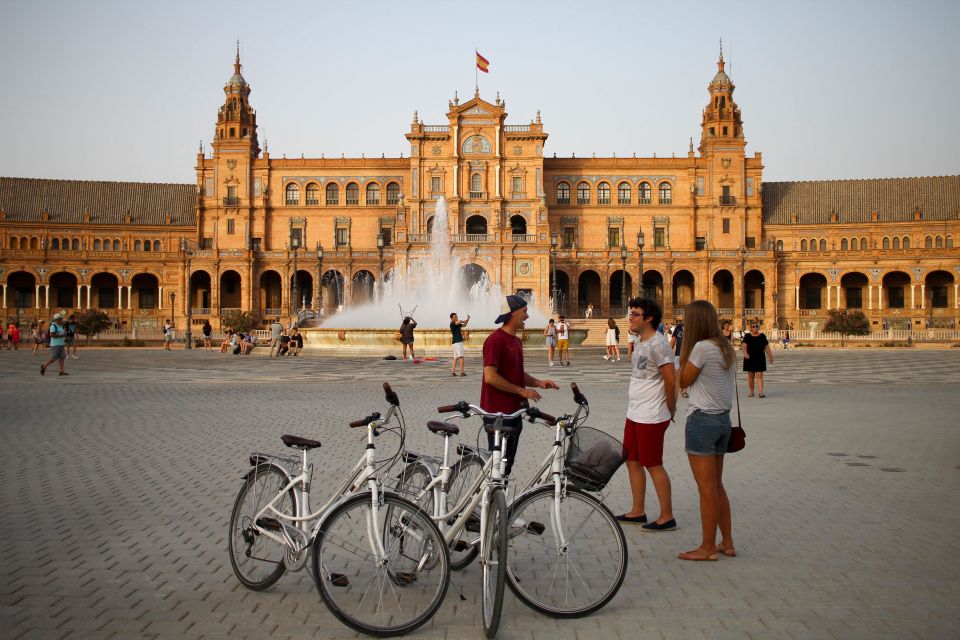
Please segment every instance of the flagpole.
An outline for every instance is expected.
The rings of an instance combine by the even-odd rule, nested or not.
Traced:
[[[477,61],[478,49],[475,47],[474,69],[475,67],[475,95],[479,95],[478,78],[478,66]]]

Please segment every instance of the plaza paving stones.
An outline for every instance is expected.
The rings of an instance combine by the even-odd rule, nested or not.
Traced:
[[[415,365],[360,357],[332,359],[315,352],[284,359],[145,349],[89,349],[67,363],[68,377],[38,375],[41,358],[26,351],[0,353],[0,504],[5,534],[0,541],[0,638],[343,638],[356,636],[326,612],[307,572],[287,574],[269,592],[257,593],[241,588],[230,568],[225,539],[228,517],[251,450],[282,451],[279,435],[292,433],[320,439],[325,445],[314,454],[318,495],[360,456],[363,444],[346,423],[384,405],[379,383],[389,380],[400,395],[409,428],[407,447],[438,453],[440,441],[423,427],[438,404],[479,397],[479,357],[467,357],[468,378],[451,378],[448,361]],[[727,458],[726,481],[732,501],[738,558],[711,563],[682,563],[673,556],[698,544],[697,495],[683,450],[683,426],[669,428],[664,462],[672,475],[678,531],[654,535],[627,527],[630,556],[629,574],[616,600],[595,615],[578,620],[556,620],[531,612],[507,592],[500,638],[549,639],[626,638],[955,638],[960,620],[960,499],[960,393],[960,351],[864,350],[780,351],[768,374],[767,399],[747,398],[740,382],[748,449]],[[542,351],[527,353],[531,374],[578,382],[591,401],[591,426],[621,434],[628,363],[608,363],[591,350],[574,352],[574,366],[546,368]],[[479,574],[475,566],[455,576],[447,600],[435,618],[412,638],[479,638]],[[525,428],[516,473],[521,476],[546,453],[552,434],[540,426]],[[630,500],[625,471],[618,473],[605,499],[615,512],[622,512]],[[569,391],[545,393],[544,410],[559,413],[572,407]],[[648,489],[648,511],[656,516],[656,501]],[[384,435],[380,452],[397,444]]]

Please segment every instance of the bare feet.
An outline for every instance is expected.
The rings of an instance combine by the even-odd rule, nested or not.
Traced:
[[[703,549],[698,548],[691,551],[683,552],[678,554],[677,558],[682,560],[693,561],[717,561],[718,557],[716,553],[708,554]]]
[[[737,554],[733,545],[727,545],[722,543],[717,546],[717,552],[731,558],[736,557]]]

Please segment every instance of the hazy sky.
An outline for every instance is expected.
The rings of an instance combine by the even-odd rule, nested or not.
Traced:
[[[539,108],[548,134],[546,155],[685,155],[690,137],[699,140],[699,125],[722,36],[748,143],[747,152],[763,151],[766,181],[960,174],[960,85],[958,81],[960,1],[707,2],[500,1],[430,2],[412,0],[379,2],[97,1],[4,0],[0,25],[0,176],[193,183],[197,143],[210,143],[224,84],[231,74],[235,39],[241,39],[243,74],[252,87],[251,101],[273,157],[410,154],[405,134],[415,109],[426,124],[445,124],[447,105],[456,89],[463,101],[473,96],[475,46],[491,61],[491,73],[480,77],[481,95],[492,102],[498,89],[506,101],[511,123],[526,124]]]

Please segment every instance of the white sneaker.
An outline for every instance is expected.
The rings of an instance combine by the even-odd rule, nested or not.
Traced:
[[[549,366],[552,367],[554,366],[554,362],[550,361],[552,362],[549,362]]]
[[[604,354],[603,359],[608,360],[610,359],[610,356],[609,355],[605,355]]]

